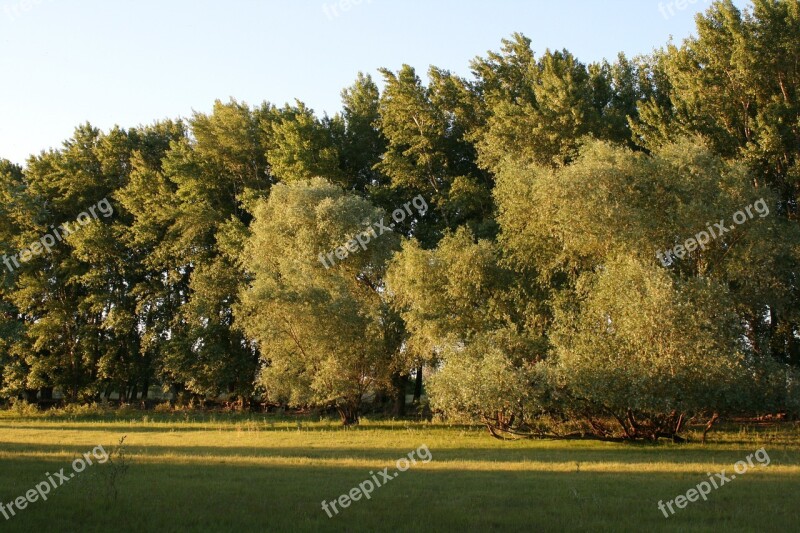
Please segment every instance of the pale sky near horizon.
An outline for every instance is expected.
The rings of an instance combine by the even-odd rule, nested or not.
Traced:
[[[470,0],[349,0],[350,10],[341,9],[346,0],[160,0],[0,0],[0,66],[6,81],[0,85],[0,157],[22,164],[29,155],[51,147],[60,147],[78,125],[87,121],[106,131],[115,124],[127,128],[165,118],[187,117],[194,111],[208,112],[217,98],[226,101],[232,97],[256,106],[265,100],[279,105],[299,99],[321,113],[335,114],[340,108],[340,90],[351,84],[360,70],[378,79],[377,67],[396,69],[408,62],[423,76],[431,64],[468,77],[470,59],[500,47],[500,40],[518,30],[532,39],[534,51],[567,48],[585,63],[614,57],[622,50],[629,56],[645,54],[666,44],[671,35],[678,42],[693,33],[695,13],[708,9],[710,0],[679,0],[651,0],[474,1]]]

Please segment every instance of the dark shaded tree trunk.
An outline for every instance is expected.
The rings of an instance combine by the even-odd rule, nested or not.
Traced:
[[[406,412],[406,394],[407,376],[397,373],[392,376],[393,400],[392,416],[399,417],[405,416]]]
[[[423,388],[423,366],[419,366],[416,370],[415,388],[414,391],[413,404],[416,405],[420,404]]]
[[[142,387],[142,401],[147,401],[149,394],[149,380],[150,379],[146,378],[143,380]]]
[[[381,390],[377,390],[375,394],[373,401],[373,409],[379,410],[383,413],[386,408],[386,404],[388,400],[385,391]]]
[[[342,420],[344,426],[358,425],[360,415],[358,406],[351,402],[350,402],[337,405],[337,410]]]
[[[798,325],[793,323],[789,328],[790,334],[786,336],[787,344],[787,352],[789,364],[790,364],[796,367],[800,367],[800,343],[797,342],[796,337],[796,333],[798,330]]]

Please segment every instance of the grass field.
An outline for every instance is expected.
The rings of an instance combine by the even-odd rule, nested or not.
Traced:
[[[159,531],[712,531],[797,531],[800,526],[800,428],[796,425],[717,432],[710,443],[638,445],[576,441],[496,441],[480,428],[404,422],[366,421],[357,429],[343,429],[335,422],[230,415],[132,414],[95,417],[27,417],[0,412],[0,502],[10,502],[46,480],[46,473],[72,472],[71,461],[101,444],[108,452],[125,435],[129,470],[115,483],[118,495],[115,501],[102,483],[121,463],[96,464],[7,520],[0,514],[0,531]],[[657,506],[659,500],[671,500],[709,478],[706,473],[733,472],[733,464],[762,447],[769,453],[770,466],[754,468],[666,519]],[[433,460],[418,463],[371,493],[371,499],[356,500],[331,518],[321,509],[321,502],[335,500],[386,467],[396,472],[396,460],[427,444]]]

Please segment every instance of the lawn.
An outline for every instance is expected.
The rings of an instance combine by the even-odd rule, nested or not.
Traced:
[[[72,461],[100,445],[108,452],[125,435],[128,470],[113,485],[118,493],[115,500],[109,479],[120,467],[119,457],[111,457],[114,463],[95,464],[49,493],[47,501],[35,501],[6,521],[0,514],[0,531],[198,531],[680,531],[794,531],[800,523],[800,425],[725,430],[712,434],[711,443],[638,445],[584,441],[496,441],[479,427],[392,421],[366,421],[354,429],[344,429],[334,422],[246,415],[133,413],[99,416],[28,417],[0,412],[0,502],[9,503],[61,469],[72,473]],[[749,471],[667,518],[657,507],[659,500],[671,500],[725,469],[729,478],[735,462],[763,447],[769,455],[769,466],[755,464]],[[391,480],[330,518],[320,505],[350,491],[388,466]],[[427,445],[430,461],[419,460],[405,472],[398,472],[396,461]]]

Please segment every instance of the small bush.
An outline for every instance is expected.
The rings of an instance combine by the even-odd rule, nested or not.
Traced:
[[[170,402],[162,402],[164,403],[157,404],[154,408],[154,412],[159,413],[170,413],[174,410]]]
[[[37,405],[23,400],[12,400],[11,405],[9,411],[19,416],[24,417],[31,417],[39,415],[40,411]]]
[[[136,408],[129,404],[121,403],[116,411],[116,416],[124,416],[133,414],[137,412]]]
[[[69,416],[101,416],[107,413],[109,408],[95,402],[90,404],[68,404],[53,413]]]

